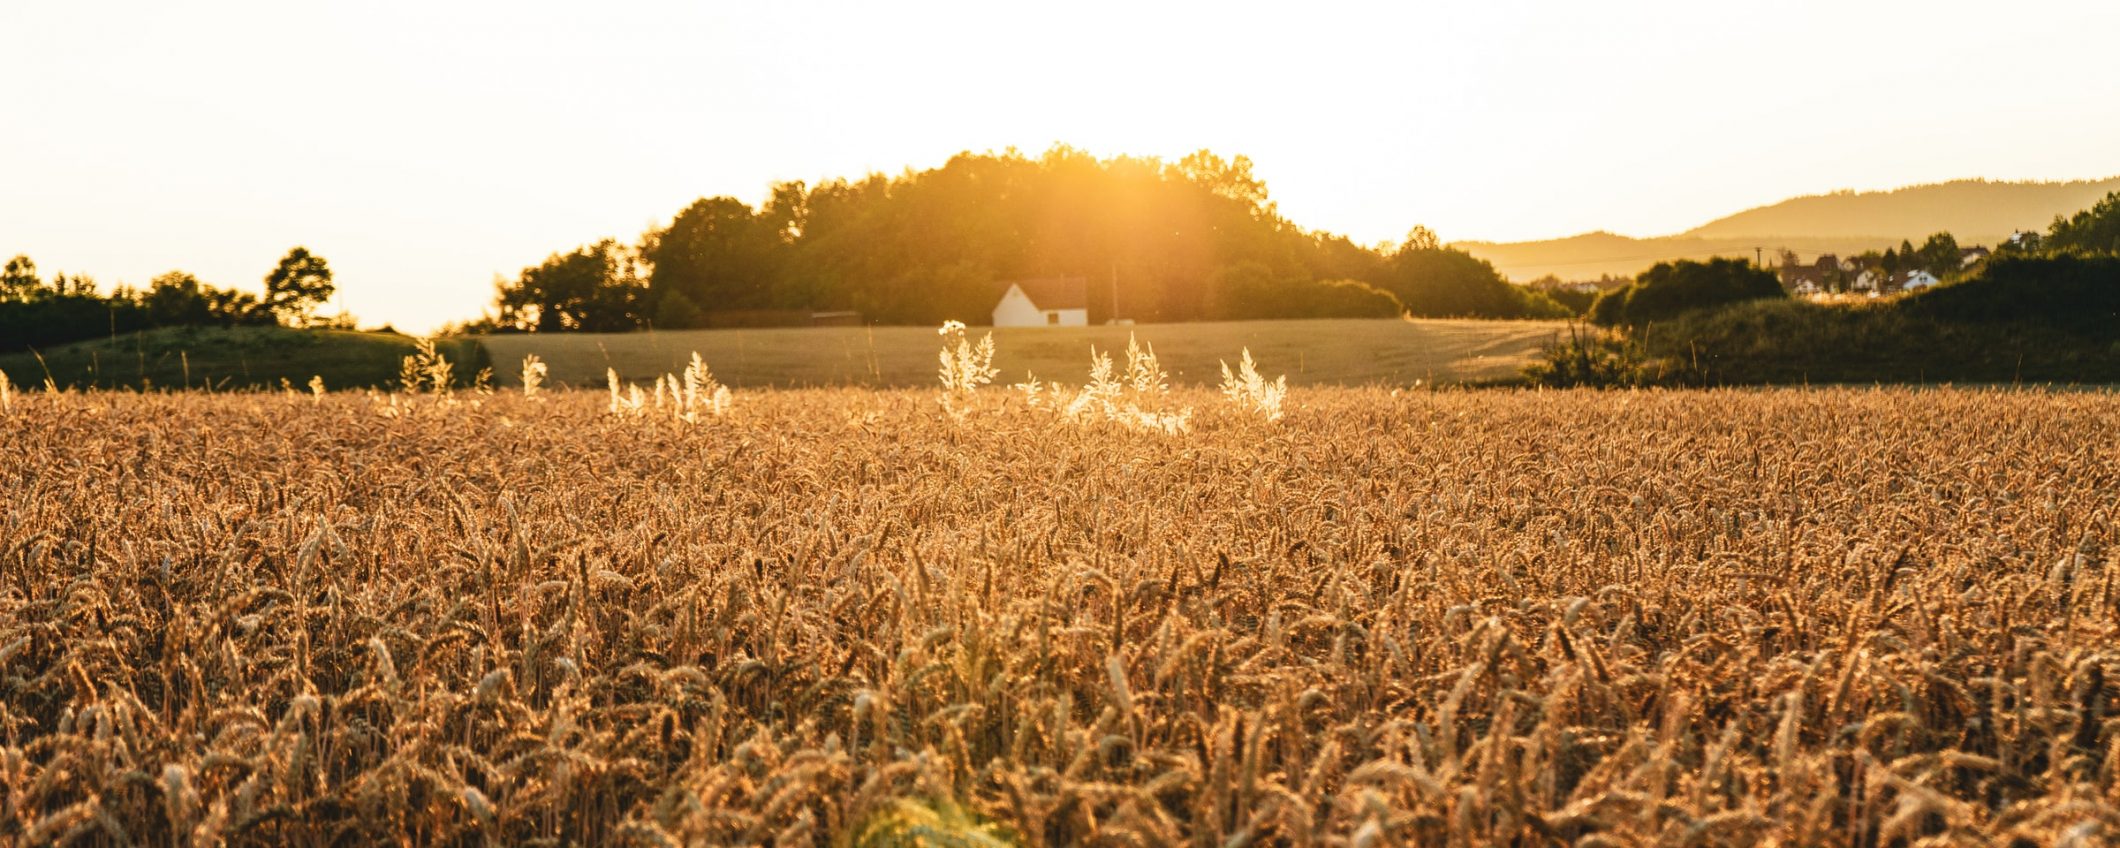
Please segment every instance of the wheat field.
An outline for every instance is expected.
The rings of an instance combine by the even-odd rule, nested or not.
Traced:
[[[25,844],[1532,845],[2097,845],[2120,835],[2113,546],[2120,495],[2120,401],[2113,394],[1930,390],[1585,393],[1297,389],[1268,417],[1203,390],[1174,390],[1140,421],[1070,416],[1000,386],[971,387],[945,408],[933,390],[746,390],[711,415],[665,415],[655,393],[253,394],[16,393],[0,424],[0,840]]]

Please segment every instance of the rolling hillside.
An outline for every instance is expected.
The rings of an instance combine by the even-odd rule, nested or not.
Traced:
[[[2022,183],[1964,180],[1877,192],[1846,192],[1800,197],[1734,214],[1681,234],[1695,238],[1826,237],[1883,237],[1915,240],[1937,231],[1950,231],[1962,241],[1986,243],[1999,240],[2020,229],[2044,229],[2054,216],[2087,208],[2112,191],[2120,191],[2120,177],[2092,181]]]
[[[1903,240],[1917,241],[1938,230],[1952,232],[1962,244],[1994,244],[2019,229],[2044,229],[2055,216],[2087,208],[2108,193],[2120,190],[2120,177],[2101,180],[2045,183],[1966,180],[1874,192],[1844,192],[1800,197],[1730,215],[1677,235],[1641,238],[1598,232],[1557,239],[1522,242],[1459,242],[1454,245],[1491,262],[1511,280],[1526,281],[1550,274],[1568,280],[1632,275],[1660,261],[1728,256],[1751,258],[1762,247],[1770,257],[1784,247],[1807,259],[1822,253],[1853,253],[1894,246]]]

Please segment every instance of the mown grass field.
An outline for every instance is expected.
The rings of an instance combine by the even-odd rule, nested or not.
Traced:
[[[999,351],[994,361],[1004,382],[1022,381],[1028,371],[1042,378],[1082,382],[1089,367],[1088,349],[1124,350],[1130,334],[1151,345],[1178,383],[1211,384],[1220,380],[1219,360],[1233,361],[1246,346],[1263,362],[1283,363],[1291,384],[1394,385],[1511,381],[1565,327],[1553,322],[1446,320],[1319,320],[1230,322],[1075,328],[1005,328],[992,331]],[[738,387],[856,386],[895,387],[927,385],[935,381],[937,336],[932,327],[878,327],[671,331],[618,334],[499,335],[482,338],[498,376],[511,382],[523,355],[535,353],[549,364],[553,382],[577,386],[603,386],[608,368],[633,381],[681,371],[693,351],[705,357],[720,380]],[[974,337],[986,334],[989,328],[973,328]]]
[[[1069,417],[990,386],[944,415],[932,390],[736,391],[726,414],[680,418],[657,399],[635,411],[605,394],[15,394],[0,416],[0,771],[0,831],[23,843],[904,845],[922,821],[978,844],[1069,845],[2095,845],[2120,835],[2120,726],[2115,709],[2120,401],[2114,394],[1927,390],[1564,392],[1297,388],[1276,424],[1199,389],[1127,396],[1157,409],[1193,408],[1178,432],[1144,432],[1096,415]]]

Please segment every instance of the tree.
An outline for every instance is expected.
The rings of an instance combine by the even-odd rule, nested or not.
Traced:
[[[1441,249],[1442,244],[1436,233],[1428,227],[1421,225],[1416,225],[1409,232],[1404,242],[1400,247],[1400,251],[1431,250]]]
[[[1144,157],[1100,158],[1057,144],[1038,157],[1015,151],[958,154],[939,168],[815,184],[780,182],[758,208],[731,197],[702,198],[686,206],[667,226],[644,234],[637,253],[648,265],[645,295],[634,314],[661,329],[703,325],[723,310],[855,310],[871,323],[932,325],[946,319],[977,321],[989,314],[1006,280],[1055,277],[1085,277],[1091,321],[1119,318],[1156,321],[1394,313],[1393,296],[1419,314],[1530,317],[1567,313],[1551,299],[1509,284],[1488,264],[1445,246],[1432,231],[1416,227],[1402,248],[1360,246],[1341,236],[1304,230],[1280,216],[1248,159],[1200,151],[1173,162]],[[572,329],[564,313],[547,323],[536,305],[544,296],[504,285],[514,326]],[[1376,290],[1317,281],[1358,281]]]
[[[96,297],[97,285],[93,278],[81,273],[69,274],[62,272],[55,274],[50,283],[48,290],[52,296]]]
[[[1640,325],[1668,319],[1685,312],[1754,299],[1788,297],[1775,274],[1739,259],[1717,258],[1702,262],[1687,260],[1659,263],[1641,274],[1631,286],[1606,292],[1592,305],[1591,320],[1602,325]]]
[[[309,323],[316,308],[328,301],[335,291],[332,274],[325,260],[313,254],[305,247],[298,246],[291,249],[265,279],[265,304],[271,313],[286,323],[299,325]]]
[[[208,307],[209,321],[222,326],[247,325],[271,325],[277,323],[272,312],[256,297],[244,291],[207,286],[205,291]]]
[[[1240,155],[1227,161],[1209,150],[1203,149],[1184,157],[1175,167],[1187,179],[1219,196],[1242,203],[1248,208],[1260,211],[1269,211],[1265,183],[1252,173],[1253,164],[1248,157]]]
[[[174,270],[154,277],[142,302],[149,322],[158,326],[181,326],[206,324],[211,314],[211,307],[205,295],[203,284],[193,275],[186,272]]]
[[[153,326],[224,326],[271,323],[271,314],[256,297],[244,292],[204,284],[191,274],[180,270],[174,270],[153,278],[149,291],[140,300],[147,323]]]
[[[2066,218],[2057,216],[2044,242],[2044,247],[2052,251],[2089,254],[2120,254],[2120,191],[2108,195],[2091,208]],[[2035,233],[2030,249],[2037,250],[2039,246]]]
[[[36,299],[43,287],[34,262],[27,255],[17,255],[6,262],[4,270],[0,270],[0,301],[20,301],[25,302]]]
[[[1425,317],[1478,317],[1505,318],[1565,317],[1569,312],[1553,300],[1507,282],[1489,262],[1457,249],[1444,246],[1431,230],[1416,226],[1402,245],[1388,257],[1374,285],[1396,297],[1410,315]]]
[[[1631,286],[1610,289],[1600,292],[1585,312],[1585,316],[1591,323],[1603,326],[1617,326],[1626,323],[1626,305]]]
[[[1917,265],[1940,278],[1956,272],[1962,267],[1962,256],[1960,248],[1953,235],[1947,232],[1939,232],[1930,236],[1917,251],[1918,260]]]
[[[1552,273],[1523,285],[1526,290],[1550,299],[1567,310],[1569,316],[1583,316],[1591,308],[1601,291],[1597,289],[1587,289],[1565,283]]]
[[[686,207],[667,228],[648,234],[639,253],[652,265],[647,284],[655,299],[681,295],[691,308],[676,306],[657,310],[657,315],[682,316],[705,310],[749,310],[775,307],[778,272],[785,248],[801,225],[802,207],[799,196],[791,196],[786,183],[776,191],[775,202],[769,206],[770,217],[758,215],[745,203],[730,197],[703,198]]]
[[[499,293],[499,325],[516,329],[541,332],[571,331],[616,332],[639,328],[647,290],[640,282],[634,255],[609,238],[565,254],[554,254],[539,266],[524,269],[516,284],[502,284]]]

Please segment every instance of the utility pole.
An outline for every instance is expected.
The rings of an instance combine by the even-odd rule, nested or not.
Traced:
[[[1119,308],[1116,262],[1112,262],[1111,267],[1110,278],[1111,300],[1111,313],[1108,319],[1108,323],[1116,323],[1119,318]]]
[[[1755,246],[1755,267],[1763,267],[1763,247],[1759,246]]]

